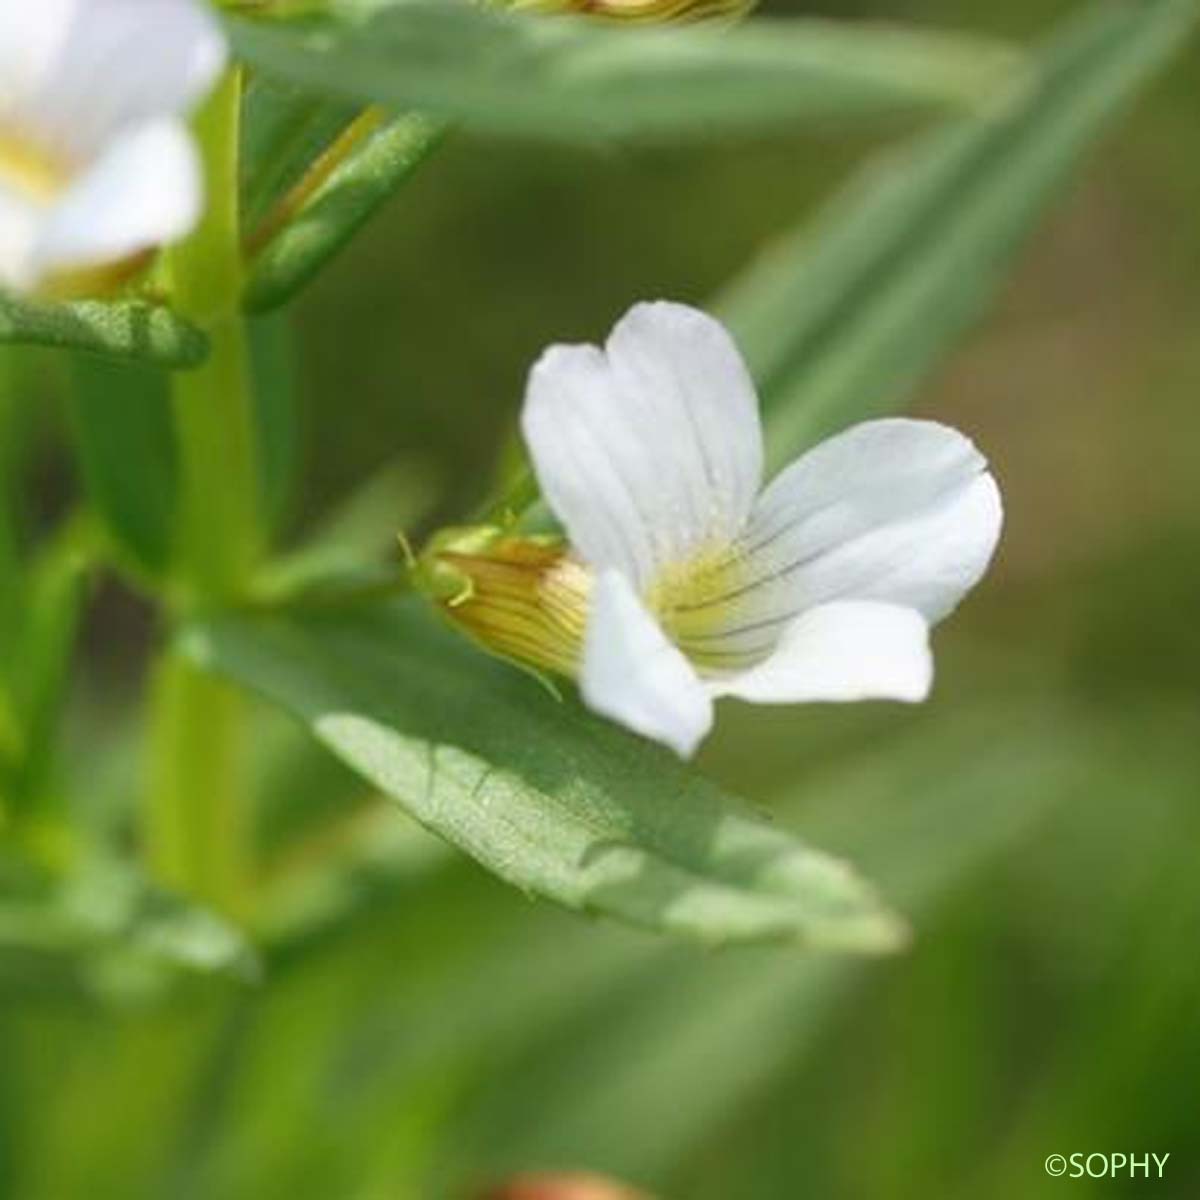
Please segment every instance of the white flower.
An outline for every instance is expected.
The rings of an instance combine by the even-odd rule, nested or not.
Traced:
[[[688,757],[712,726],[714,698],[729,696],[765,703],[926,698],[933,678],[927,627],[949,613],[985,570],[997,543],[1002,517],[999,492],[982,455],[961,434],[934,422],[900,419],[864,422],[816,446],[762,488],[763,450],[756,393],[738,351],[723,326],[699,311],[666,302],[637,305],[616,325],[605,346],[553,346],[538,360],[529,378],[521,424],[544,495],[565,528],[575,554],[595,571],[579,682],[590,707]]]
[[[104,265],[182,236],[195,224],[201,207],[201,179],[196,153],[184,121],[189,108],[210,88],[225,59],[224,42],[211,16],[194,0],[0,0],[0,287],[28,291],[50,276]]]

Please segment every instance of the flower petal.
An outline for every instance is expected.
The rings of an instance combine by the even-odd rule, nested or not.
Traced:
[[[932,681],[932,659],[928,643],[928,626],[922,615],[912,608],[870,601],[843,601],[812,607],[786,628],[774,652],[763,662],[741,674],[710,686],[714,696],[731,696],[762,703],[888,699],[915,702],[926,698]]]
[[[34,283],[33,260],[40,214],[39,210],[20,195],[10,191],[0,184],[0,287],[23,291]]]
[[[168,117],[122,135],[51,211],[38,239],[36,264],[42,273],[107,262],[180,237],[189,230],[199,215],[202,198],[202,184],[195,150],[184,125]]]
[[[26,108],[32,100],[45,94],[47,80],[67,41],[72,27],[86,6],[83,0],[37,0],[36,3],[0,3],[0,124],[8,126],[20,125]]]
[[[863,423],[822,443],[780,474],[762,495],[741,542],[743,582],[704,602],[715,618],[714,650],[768,650],[771,637],[808,607],[838,599],[872,599],[917,608],[931,623],[947,615],[987,568],[1003,523],[999,492],[984,459],[966,437],[935,422],[896,419]]]
[[[522,425],[543,492],[581,555],[596,567],[618,567],[644,588],[662,565],[680,561],[705,545],[728,541],[746,521],[761,479],[762,448],[755,393],[743,362],[724,327],[705,314],[682,305],[662,302],[636,305],[616,325],[603,352],[592,346],[553,346],[540,358],[529,376]]]
[[[658,487],[670,487],[673,503],[685,506],[697,531],[727,537],[737,533],[749,515],[762,483],[763,442],[756,391],[743,359],[729,334],[718,321],[696,309],[673,302],[635,304],[615,326],[605,347],[620,392],[633,411],[649,407],[650,434],[679,438],[679,445],[663,444],[653,446],[658,458]]]
[[[33,47],[14,82],[5,84],[0,99],[0,115],[29,136],[41,138],[80,161],[87,161],[113,135],[161,116],[182,115],[211,87],[225,60],[224,38],[206,6],[194,0],[38,0],[12,5],[13,12],[0,21],[0,60],[9,58],[13,45]]]
[[[595,711],[647,737],[670,746],[680,757],[689,757],[712,725],[712,704],[709,695],[683,654],[668,640],[639,599],[629,581],[618,570],[603,571],[596,582],[586,633],[580,685],[584,701]]]

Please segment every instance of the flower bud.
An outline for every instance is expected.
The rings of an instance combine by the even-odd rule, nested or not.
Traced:
[[[592,580],[591,571],[571,555],[563,539],[555,536],[514,536],[492,525],[449,528],[438,533],[423,551],[415,567],[416,582],[452,623],[494,654],[540,669],[574,677],[581,659]]]
[[[646,1195],[614,1181],[593,1175],[592,1174],[530,1174],[517,1176],[483,1194],[478,1200],[651,1200]]]

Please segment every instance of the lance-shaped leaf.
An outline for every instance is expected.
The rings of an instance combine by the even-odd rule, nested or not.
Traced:
[[[817,438],[846,423],[898,407],[982,310],[998,288],[1009,262],[1088,146],[1111,125],[1130,99],[1192,31],[1198,10],[1195,0],[1133,0],[1094,8],[1047,45],[1028,77],[986,112],[920,139],[916,145],[875,165],[829,206],[827,216],[785,241],[732,288],[717,307],[748,356],[768,409],[770,454],[777,465]]]
[[[249,267],[244,306],[251,311],[264,311],[280,306],[320,270],[419,165],[440,139],[441,125],[418,115],[390,118],[379,108],[363,109],[352,101],[322,99],[303,89],[255,75],[247,86],[242,123],[242,203]]]
[[[891,950],[903,941],[903,926],[848,867],[761,821],[669,754],[553,697],[532,680],[482,655],[439,625],[420,603],[407,602],[349,611],[222,619],[192,628],[183,645],[199,662],[226,673],[301,719],[334,754],[423,822],[512,884],[578,909],[605,913],[642,926],[712,941],[790,939],[816,947],[869,951]]]
[[[692,960],[670,955],[636,981],[622,980],[587,1007],[563,1008],[473,1094],[443,1143],[453,1171],[468,1176],[498,1172],[524,1162],[586,1161],[589,1153],[611,1168],[638,1178],[657,1178],[690,1156],[822,1041],[863,977],[863,963],[765,955],[751,950],[744,955]],[[999,853],[1018,853],[1071,787],[1079,794],[1112,772],[1110,759],[1092,764],[1095,732],[1081,715],[1024,698],[948,716],[936,731],[920,728],[821,768],[818,788],[790,785],[780,802],[801,810],[812,829],[869,858],[885,889],[924,918],[982,862]],[[1010,739],[1000,745],[995,729],[1005,728]],[[685,1107],[671,1104],[679,1094],[691,1098]]]
[[[244,229],[254,230],[273,205],[301,179],[305,172],[355,116],[359,106],[351,101],[330,101],[301,88],[255,74],[246,81],[241,117],[240,144],[241,165],[240,200]]]
[[[80,355],[75,360],[69,415],[83,484],[89,500],[125,564],[152,576],[164,573],[169,565],[177,486],[177,467],[167,377],[163,372],[134,363],[108,361]]]
[[[332,7],[336,18],[314,25],[228,21],[237,53],[262,71],[331,94],[457,119],[476,130],[507,135],[571,138],[679,137],[779,126],[801,119],[886,116],[890,120],[900,111],[960,105],[985,93],[1013,65],[1012,53],[991,43],[950,35],[810,20],[748,22],[733,29],[694,25],[665,28],[617,28],[586,20],[501,12],[457,0],[407,0],[385,4],[345,1]]]
[[[350,122],[266,216],[251,247],[252,259],[245,301],[248,309],[258,312],[279,306],[311,279],[422,162],[442,138],[442,123],[413,114],[390,119],[379,109],[369,109]]]
[[[170,403],[170,376],[151,366],[78,355],[73,362],[74,372],[68,411],[84,488],[124,566],[149,577],[162,576],[171,564],[176,521],[179,474]],[[283,317],[248,322],[260,466],[263,513],[274,526],[280,522],[290,496],[300,459],[290,331]]]
[[[209,352],[205,334],[164,307],[140,301],[52,303],[19,299],[0,292],[0,343],[23,343],[81,350],[127,360],[138,360],[169,368],[185,368],[200,364]]]

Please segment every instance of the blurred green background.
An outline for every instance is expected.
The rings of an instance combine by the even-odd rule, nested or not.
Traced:
[[[997,307],[920,397],[917,409],[966,430],[990,456],[1007,500],[1008,524],[994,571],[937,638],[939,693],[921,709],[727,709],[703,759],[705,770],[817,844],[848,854],[914,920],[919,938],[907,956],[871,963],[808,958],[789,950],[700,951],[565,914],[514,892],[410,827],[278,718],[261,713],[262,847],[278,885],[269,923],[278,945],[258,983],[205,980],[164,991],[119,952],[99,959],[73,996],[31,966],[0,981],[0,1194],[20,1200],[126,1197],[330,1198],[462,1197],[511,1169],[587,1166],[676,1199],[987,1197],[1200,1195],[1200,955],[1200,493],[1200,157],[1200,52],[1192,48],[1105,144],[1036,238]],[[384,547],[395,531],[463,517],[489,485],[531,360],[548,341],[597,339],[633,300],[661,296],[702,304],[757,251],[812,210],[880,140],[832,129],[754,142],[657,151],[573,151],[454,139],[306,296],[293,318],[305,466],[286,520],[298,534],[358,493],[357,527]],[[123,838],[138,777],[126,726],[137,712],[140,665],[154,633],[137,601],[112,584],[97,597],[71,713],[68,780],[83,821]],[[870,16],[1030,38],[1069,4],[866,0],[822,6],[831,16]],[[1162,1180],[1050,1179],[1042,1167],[1049,1153],[1171,1153]],[[70,469],[48,415],[30,507],[54,513],[70,492]],[[317,849],[349,864],[323,895],[289,885]],[[64,390],[61,369],[30,355],[26,374],[48,399]]]

